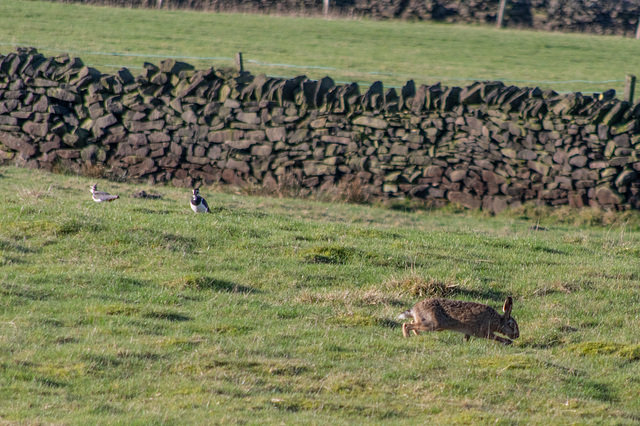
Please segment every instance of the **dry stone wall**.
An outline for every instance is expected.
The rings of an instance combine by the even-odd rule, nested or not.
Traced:
[[[89,164],[106,167],[117,177],[162,182],[188,187],[217,182],[271,186],[292,181],[309,191],[354,181],[371,195],[382,197],[416,197],[437,205],[451,202],[495,212],[526,202],[573,206],[598,205],[617,209],[640,208],[640,138],[639,129],[640,105],[605,97],[598,99],[578,93],[563,95],[538,89],[507,86],[499,82],[478,82],[466,87],[417,86],[411,81],[400,89],[385,89],[379,81],[365,90],[355,84],[337,85],[328,76],[316,82],[303,77],[282,79],[218,69],[196,70],[189,64],[167,59],[158,65],[146,64],[141,74],[136,76],[126,69],[104,75],[69,56],[47,57],[30,48],[0,57],[0,161],[49,170],[59,167],[80,171]]]
[[[507,26],[525,27],[543,30],[625,35],[630,36],[635,35],[640,15],[640,0],[507,0],[503,24]],[[381,19],[433,20],[448,22],[495,23],[500,0],[334,0],[330,4],[332,14]],[[301,14],[321,14],[323,10],[323,0],[54,0],[56,1],[97,4],[113,6],[155,8],[159,6],[166,9],[179,8],[213,11],[228,11],[258,13]]]

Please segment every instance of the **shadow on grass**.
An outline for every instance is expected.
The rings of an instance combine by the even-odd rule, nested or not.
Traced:
[[[132,209],[133,212],[137,213],[148,214],[167,215],[172,214],[177,212],[177,210],[159,209],[154,209],[141,207],[137,207]]]
[[[25,285],[13,284],[8,285],[0,285],[0,295],[2,296],[13,297],[17,299],[24,299],[34,301],[42,301],[52,299],[60,299],[54,293],[38,288],[31,288]],[[15,299],[13,303],[16,303]]]
[[[549,254],[561,255],[565,255],[567,253],[565,252],[557,249],[541,246],[535,246],[531,249],[533,249],[533,251],[538,251]]]
[[[178,253],[192,254],[197,248],[199,243],[196,238],[170,233],[156,229],[136,228],[132,228],[127,232],[118,236],[117,242],[121,244],[128,244],[147,247],[154,247]]]
[[[83,360],[89,361],[95,364],[92,369],[97,370],[102,370],[106,368],[113,368],[118,367],[124,362],[114,355],[110,354],[103,354],[85,353],[81,355]]]
[[[54,318],[43,318],[41,322],[42,324],[46,326],[57,327],[64,327],[65,325],[63,322]]]
[[[123,302],[127,301],[127,294],[132,291],[136,291],[151,284],[148,281],[121,275],[114,276],[105,274],[106,275],[97,275],[91,279],[82,277],[85,282],[91,282],[93,288],[99,291],[93,294],[92,293],[92,298],[109,302],[114,301]]]
[[[577,376],[569,376],[564,380],[566,385],[576,392],[576,396],[596,399],[600,401],[613,403],[619,401],[619,399],[614,389],[608,384],[592,380]]]
[[[90,362],[93,364],[91,368],[94,372],[123,367],[129,367],[133,365],[138,365],[147,361],[156,361],[160,359],[160,355],[150,352],[138,352],[123,350],[116,353],[108,353],[104,354],[90,353],[86,353],[82,354],[82,359]]]
[[[253,288],[248,286],[244,286],[230,281],[217,279],[208,278],[203,288],[220,292],[241,293],[258,293],[259,291]]]
[[[363,313],[356,312],[349,314],[344,314],[333,317],[329,319],[330,322],[344,327],[382,327],[395,329],[396,328],[401,327],[401,323],[388,318],[381,318]]]
[[[90,410],[90,413],[95,414],[101,415],[102,414],[120,414],[124,412],[124,411],[120,409],[109,404],[100,404]]]
[[[158,311],[151,311],[144,314],[143,316],[147,318],[166,320],[173,322],[182,322],[189,321],[193,318],[179,313]]]
[[[64,236],[77,234],[85,230],[89,235],[103,230],[106,228],[103,225],[95,221],[84,218],[73,218],[64,220],[63,223],[57,225],[56,233]]]
[[[231,281],[205,276],[186,275],[186,276],[179,277],[169,282],[165,283],[166,286],[179,289],[210,290],[219,292],[238,293],[259,293],[259,291],[251,287],[238,284]]]
[[[68,385],[67,383],[57,380],[51,378],[43,377],[36,377],[35,380],[40,383],[48,387],[54,388],[58,388],[67,387]]]
[[[58,337],[54,342],[56,345],[71,344],[75,344],[80,342],[80,339],[72,337],[66,336],[62,337]]]
[[[379,319],[378,320],[378,325],[382,326],[383,327],[394,329],[402,327],[402,323],[391,319],[385,318],[381,318]]]
[[[14,257],[3,255],[0,259],[0,266],[4,265],[15,264],[23,264],[26,262],[21,259]]]
[[[308,263],[325,264],[345,264],[361,253],[358,249],[351,247],[346,247],[335,244],[331,245],[326,245],[314,247],[303,252],[303,260]]]
[[[469,301],[480,300],[486,300],[486,299],[497,302],[504,302],[508,296],[514,296],[501,290],[492,289],[474,290],[461,288],[457,289],[457,293],[462,295],[466,298],[469,298]],[[501,311],[501,307],[495,309]]]
[[[574,368],[570,368],[552,363],[547,361],[541,361],[542,363],[543,364],[549,368],[558,370],[559,373],[568,376],[574,376],[578,377],[581,376],[585,376],[585,374],[587,374],[580,370]]]
[[[31,254],[36,253],[40,250],[34,250],[23,245],[16,243],[11,242],[4,239],[0,239],[0,250],[5,251],[10,251],[25,254]]]
[[[526,339],[518,341],[518,347],[536,349],[538,350],[549,349],[560,346],[564,344],[564,339],[560,336],[553,334],[549,336],[544,336],[538,340]]]
[[[165,248],[171,251],[176,252],[181,252],[192,253],[197,245],[198,244],[197,239],[174,234],[163,233],[162,239]]]

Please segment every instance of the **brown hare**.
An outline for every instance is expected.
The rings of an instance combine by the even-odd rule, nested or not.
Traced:
[[[511,316],[513,301],[511,297],[507,297],[503,309],[505,315],[500,315],[497,311],[489,306],[480,303],[434,298],[427,299],[417,303],[413,308],[400,314],[399,319],[413,319],[412,323],[404,323],[402,329],[404,337],[408,337],[410,331],[417,335],[419,331],[437,331],[448,330],[463,333],[467,341],[471,335],[478,337],[492,339],[507,345],[513,343],[512,340],[495,335],[495,332],[503,334],[512,339],[519,338],[519,331],[517,323]]]

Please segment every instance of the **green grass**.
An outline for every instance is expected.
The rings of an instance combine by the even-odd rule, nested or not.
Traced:
[[[317,79],[328,75],[337,81],[370,83],[379,79],[388,87],[401,85],[413,78],[417,84],[433,84],[440,81],[447,85],[463,86],[472,82],[463,79],[495,80],[500,79],[517,80],[508,84],[549,88],[559,91],[601,92],[613,87],[621,94],[625,85],[621,81],[599,84],[581,82],[560,84],[528,83],[518,81],[595,81],[624,80],[626,74],[636,74],[640,68],[640,44],[635,40],[618,37],[497,29],[487,26],[468,26],[418,22],[351,20],[233,14],[219,14],[184,11],[138,10],[19,0],[0,0],[0,53],[13,51],[12,43],[40,47],[45,55],[57,55],[55,49],[76,52],[85,62],[106,72],[114,72],[119,66],[140,67],[144,61],[157,63],[165,56],[233,58],[237,52],[243,52],[245,59],[267,63],[337,68],[337,70],[297,69],[246,62],[246,69],[254,73],[290,77],[301,74]],[[233,66],[233,61],[184,59],[199,68]],[[92,52],[159,55],[158,59],[131,56],[100,56]]]
[[[188,207],[189,190],[101,181],[99,187],[122,197],[111,204],[96,204],[90,199],[88,178],[0,167],[0,422],[85,424],[104,423],[149,424],[221,423],[350,424],[637,424],[640,419],[640,359],[638,345],[640,230],[638,213],[618,215],[566,210],[560,217],[529,208],[495,217],[452,209],[434,211],[329,203],[317,200],[264,198],[202,189],[214,213],[196,216]],[[483,302],[499,308],[508,294],[515,298],[513,314],[520,324],[521,337],[510,347],[449,332],[427,333],[404,340],[396,316],[424,296],[446,294],[456,298]],[[139,200],[130,196],[141,189],[162,194],[162,200]],[[610,225],[576,225],[593,221]],[[546,231],[531,230],[536,223]]]

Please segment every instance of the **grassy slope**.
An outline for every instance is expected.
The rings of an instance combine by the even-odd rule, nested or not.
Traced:
[[[342,71],[266,67],[247,62],[247,69],[257,74],[292,76],[302,73],[316,79],[328,74],[337,81],[371,82],[379,78],[387,86],[399,86],[412,77],[418,84],[432,84],[441,80],[448,85],[464,85],[470,83],[456,78],[556,81],[586,80],[591,81],[624,80],[624,75],[640,70],[640,46],[636,40],[622,38],[495,29],[490,27],[446,25],[420,22],[377,22],[366,20],[325,20],[317,18],[291,18],[287,17],[148,10],[116,9],[21,0],[0,0],[0,43],[18,43],[47,48],[76,51],[82,59],[108,73],[115,70],[107,65],[141,66],[143,61],[158,62],[156,58],[98,56],[80,52],[108,52],[209,57],[232,57],[241,50],[246,58],[262,62],[338,68]],[[600,92],[612,87],[622,93],[622,82],[596,85],[580,82],[559,85],[539,84],[540,87],[564,91]],[[187,61],[200,68],[233,65],[228,61]],[[398,74],[403,76],[367,75],[371,71]],[[0,52],[6,53],[14,49],[8,45],[0,45]],[[514,85],[533,86],[537,84],[515,82]],[[43,50],[46,55],[57,53]]]
[[[118,201],[100,206],[89,199],[89,179],[1,167],[0,173],[0,419],[72,423],[119,422],[131,424],[200,422],[369,423],[411,424],[422,423],[637,423],[640,419],[640,348],[637,335],[640,294],[638,267],[640,234],[638,226],[581,227],[542,220],[547,232],[528,229],[536,220],[515,216],[491,217],[449,212],[415,212],[305,200],[275,199],[203,191],[215,213],[195,216],[188,207],[188,190],[102,181],[100,188],[122,195]],[[477,338],[465,343],[460,335],[444,331],[404,340],[395,316],[421,298],[411,292],[421,276],[459,286],[454,297],[501,306],[506,295],[513,295],[522,337],[510,348]],[[158,201],[132,199],[129,195],[141,189],[165,195]]]

